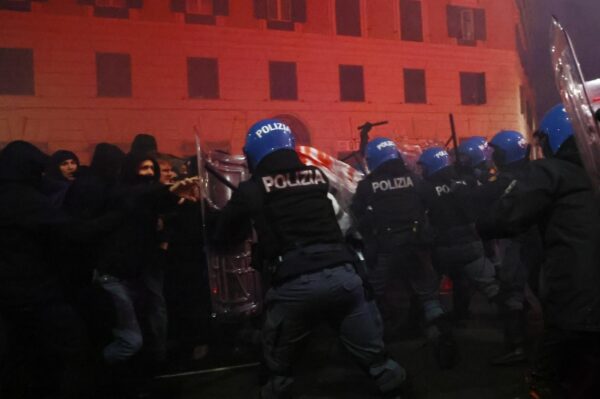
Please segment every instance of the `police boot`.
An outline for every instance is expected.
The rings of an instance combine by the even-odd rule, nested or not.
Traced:
[[[454,367],[458,360],[458,356],[457,345],[450,327],[450,324],[445,315],[443,315],[431,322],[425,329],[425,334],[429,342],[431,342],[434,350],[434,355],[440,369],[450,369]]]
[[[495,366],[510,366],[522,363],[527,360],[526,354],[524,348],[524,325],[525,323],[523,310],[513,310],[504,312],[503,316],[505,341],[506,351],[502,354],[492,359],[491,363]]]

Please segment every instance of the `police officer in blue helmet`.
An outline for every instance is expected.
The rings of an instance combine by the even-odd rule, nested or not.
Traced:
[[[424,184],[422,192],[422,199],[425,207],[428,211],[429,219],[435,234],[433,245],[433,254],[434,264],[440,273],[447,275],[455,282],[467,280],[472,287],[479,291],[493,303],[503,303],[505,299],[501,291],[499,282],[496,278],[494,265],[486,256],[482,241],[475,228],[475,219],[476,215],[472,195],[474,185],[461,178],[451,163],[448,152],[443,147],[433,147],[423,151],[418,161],[424,177]]]
[[[600,379],[600,348],[600,212],[599,207],[577,149],[571,122],[563,106],[559,104],[550,110],[543,119],[537,134],[545,154],[545,159],[532,161],[525,180],[514,179],[486,218],[478,222],[478,230],[485,236],[503,236],[520,234],[535,226],[540,229],[544,254],[541,268],[540,297],[544,313],[544,330],[535,354],[530,388],[531,396],[538,398],[584,398],[597,396]]]
[[[269,119],[257,122],[248,130],[244,150],[253,176],[241,184],[217,217],[215,238],[218,242],[231,244],[232,233],[253,222],[262,251],[258,255],[266,263],[272,265],[272,286],[265,295],[266,311],[262,334],[264,361],[270,377],[261,390],[261,398],[289,398],[293,381],[292,360],[295,345],[310,333],[315,324],[326,320],[338,331],[343,343],[359,364],[376,383],[382,396],[400,398],[407,379],[405,370],[385,354],[381,328],[376,321],[380,316],[374,302],[367,299],[363,282],[356,270],[356,255],[346,246],[335,216],[331,201],[327,197],[329,183],[324,173],[316,167],[303,165],[295,151],[293,134],[289,127],[279,120]]]
[[[505,366],[525,362],[526,358],[524,347],[525,335],[525,315],[524,308],[526,288],[530,270],[535,268],[540,256],[540,238],[537,229],[532,228],[515,237],[497,240],[498,256],[497,278],[502,282],[503,293],[507,299],[499,309],[504,325],[504,332],[505,348],[504,352],[492,360],[492,364]],[[495,201],[501,198],[505,191],[514,180],[526,181],[529,169],[529,159],[530,147],[523,135],[516,131],[504,130],[497,133],[490,141],[489,145],[493,150],[492,158],[498,172],[493,178],[476,188],[474,194],[474,202],[477,207],[480,217],[486,217]]]
[[[357,190],[352,202],[351,209],[356,225],[364,240],[369,270],[369,280],[373,289],[378,306],[382,313],[386,330],[389,336],[394,321],[398,316],[388,298],[398,280],[405,280],[416,296],[423,313],[426,334],[435,349],[436,358],[441,368],[449,368],[454,366],[456,349],[452,334],[445,317],[439,298],[438,278],[432,266],[426,234],[427,219],[419,194],[421,179],[407,168],[395,143],[387,138],[377,138],[370,141],[366,148],[366,161],[370,173],[358,185]]]
[[[486,182],[491,176],[490,170],[491,170],[491,150],[486,139],[480,136],[475,136],[464,141],[459,145],[457,149],[459,164],[462,172],[470,177],[475,179],[479,182]]]

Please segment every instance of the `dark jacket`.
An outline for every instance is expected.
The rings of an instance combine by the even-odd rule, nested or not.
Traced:
[[[475,213],[473,208],[472,193],[474,182],[468,181],[458,176],[453,167],[447,167],[425,179],[422,186],[421,195],[424,207],[428,210],[429,221],[435,233],[435,246],[446,246],[461,245],[481,241],[474,227]]]
[[[545,312],[545,321],[548,325],[570,330],[591,330],[600,331],[600,211],[597,199],[593,195],[590,182],[582,166],[574,141],[570,140],[561,148],[556,157],[532,162],[527,180],[514,180],[487,218],[478,222],[478,230],[486,237],[502,236],[521,233],[536,225],[541,229],[544,250],[540,296]]]
[[[380,241],[387,241],[384,237],[392,235],[401,238],[404,243],[408,243],[413,233],[413,229],[425,223],[425,209],[420,198],[419,193],[422,182],[420,178],[408,170],[402,160],[396,159],[384,163],[358,184],[356,192],[352,202],[351,209],[361,235],[369,242],[373,239]]]
[[[11,310],[38,305],[61,296],[57,277],[46,260],[52,236],[51,226],[55,224],[58,216],[48,199],[39,190],[43,171],[48,157],[30,143],[17,141],[9,144],[0,155],[0,310]]]
[[[348,261],[349,255],[342,249],[344,240],[336,219],[331,201],[327,197],[329,184],[324,174],[314,167],[303,165],[294,151],[280,150],[269,155],[262,160],[250,179],[240,184],[231,199],[219,214],[213,239],[218,243],[228,242],[232,243],[247,236],[250,220],[255,227],[262,252],[260,257],[266,260],[274,260],[281,257],[282,263],[276,277],[281,279],[330,266],[334,264]],[[303,257],[304,249],[315,247],[323,244],[321,255]],[[337,246],[339,250],[329,250]]]
[[[118,211],[124,214],[123,222],[103,240],[97,266],[100,273],[108,274],[121,279],[134,279],[138,277],[149,268],[161,266],[161,258],[159,248],[158,218],[159,214],[167,212],[177,205],[178,198],[170,192],[168,187],[158,183],[159,169],[155,161],[154,177],[143,177],[137,175],[137,168],[142,161],[149,159],[147,155],[134,153],[129,153],[123,161],[119,182],[109,196],[107,208],[110,211]]]
[[[0,156],[0,309],[15,309],[39,305],[62,296],[58,278],[59,272],[50,261],[58,248],[65,242],[77,243],[83,240],[89,240],[110,230],[118,221],[118,215],[112,215],[82,223],[74,220],[52,206],[48,198],[39,191],[43,169],[47,160],[46,155],[29,143],[21,141],[9,143]]]

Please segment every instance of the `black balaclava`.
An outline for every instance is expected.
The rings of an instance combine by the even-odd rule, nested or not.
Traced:
[[[79,168],[80,163],[78,158],[76,154],[70,151],[66,150],[58,150],[50,156],[50,159],[46,169],[46,175],[54,179],[59,180],[67,180],[63,175],[60,169],[60,164],[66,160],[73,159]]]
[[[24,141],[12,141],[0,153],[0,182],[23,182],[37,185],[40,183],[44,169],[48,162],[49,157],[31,143]]]
[[[138,153],[130,153],[125,156],[121,169],[120,178],[121,183],[128,185],[133,185],[145,183],[155,183],[159,181],[160,175],[160,169],[158,164],[155,159],[151,156]],[[147,160],[151,160],[153,164],[154,176],[142,176],[138,175],[138,169],[142,162]]]

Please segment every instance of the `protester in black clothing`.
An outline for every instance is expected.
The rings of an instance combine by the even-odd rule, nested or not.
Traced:
[[[355,256],[346,246],[335,216],[331,201],[327,197],[329,184],[324,174],[318,168],[303,165],[294,149],[294,139],[289,127],[277,120],[263,120],[252,126],[248,133],[244,149],[252,172],[252,178],[240,184],[231,199],[219,214],[215,234],[216,242],[233,244],[232,232],[241,231],[253,221],[262,251],[259,256],[266,264],[273,265],[273,285],[266,294],[266,313],[262,334],[265,365],[269,373],[268,382],[262,387],[261,397],[266,399],[288,397],[293,383],[292,365],[294,345],[307,335],[318,321],[327,321],[340,333],[342,341],[353,356],[375,381],[383,394],[399,397],[398,389],[405,384],[406,372],[385,354],[379,314],[372,301],[367,301],[362,280],[354,269]]]
[[[358,185],[351,208],[365,243],[365,252],[371,254],[373,259],[368,266],[368,276],[387,329],[391,327],[395,317],[386,297],[386,292],[394,281],[402,278],[417,297],[422,311],[426,334],[436,350],[436,357],[441,368],[448,368],[454,366],[455,356],[455,344],[441,305],[439,295],[439,279],[431,264],[430,249],[431,242],[427,235],[428,223],[424,207],[419,195],[420,178],[408,170],[394,142],[386,138],[378,138],[367,143],[366,158],[370,173]]]
[[[113,329],[114,340],[104,348],[104,358],[108,364],[118,365],[129,359],[141,349],[143,343],[150,360],[148,364],[149,368],[165,359],[166,351],[166,312],[162,290],[163,256],[159,249],[158,216],[176,205],[180,198],[175,193],[186,196],[187,190],[195,184],[193,180],[184,180],[168,187],[158,183],[159,171],[157,163],[150,156],[137,153],[129,153],[126,157],[121,168],[120,179],[110,198],[108,208],[124,210],[126,214],[124,221],[118,228],[106,237],[99,255],[95,280],[108,292],[114,302],[116,313],[116,324]]]
[[[0,250],[0,317],[8,324],[11,353],[9,359],[26,359],[28,397],[39,397],[58,393],[63,398],[91,397],[86,355],[89,351],[84,324],[62,295],[58,272],[48,262],[55,246],[62,241],[77,243],[105,233],[118,224],[119,215],[108,215],[100,220],[80,223],[69,218],[51,205],[50,201],[39,191],[47,156],[31,144],[21,141],[16,141],[7,145],[0,154]],[[11,383],[18,380],[10,372],[16,371],[8,367],[9,375],[3,375],[1,383],[4,397],[17,398],[24,394],[15,390]]]
[[[132,153],[144,156],[155,156],[158,152],[158,147],[156,139],[153,135],[148,134],[144,133],[140,133],[135,136],[130,148],[130,153]]]
[[[72,183],[76,178],[79,167],[79,159],[73,152],[65,150],[58,150],[50,157],[47,165],[45,171],[43,182],[41,189],[44,194],[50,199],[55,208],[61,208],[67,191]]]
[[[597,396],[600,373],[600,270],[600,210],[580,158],[573,135],[573,128],[563,106],[559,105],[551,110],[542,121],[539,135],[548,158],[532,162],[527,180],[513,180],[487,218],[478,222],[478,230],[485,236],[517,235],[536,225],[541,229],[544,252],[544,259],[541,269],[540,299],[544,310],[544,332],[537,350],[531,381],[532,398],[585,398]]]

